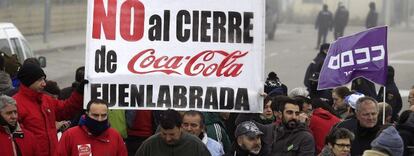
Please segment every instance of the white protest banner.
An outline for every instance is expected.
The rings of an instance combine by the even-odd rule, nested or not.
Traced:
[[[92,98],[100,98],[108,101],[111,109],[136,109],[163,110],[169,108],[180,110],[193,110],[223,112],[262,112],[263,100],[258,93],[263,92],[264,68],[264,24],[265,0],[117,0],[88,0],[88,7],[86,43],[86,78],[90,81],[85,90],[85,104]]]

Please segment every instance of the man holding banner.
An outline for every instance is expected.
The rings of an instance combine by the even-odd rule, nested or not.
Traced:
[[[377,27],[346,37],[340,38],[331,45],[320,74],[318,86],[318,90],[327,89],[339,86],[345,85],[350,82],[355,78],[362,77],[378,84],[385,85],[387,78],[387,66],[388,62],[387,53],[387,27]],[[374,97],[362,97],[357,101],[356,110],[356,119],[345,120],[344,122],[340,123],[335,127],[343,127],[348,129],[355,133],[356,137],[352,142],[351,155],[361,155],[363,151],[370,148],[369,144],[375,137],[376,132],[378,132],[380,123],[378,123],[378,105]]]

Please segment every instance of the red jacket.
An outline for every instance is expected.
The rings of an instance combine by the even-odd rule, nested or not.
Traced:
[[[29,132],[20,128],[18,125],[15,131],[16,132],[10,133],[9,129],[2,126],[0,126],[0,152],[2,156],[17,156],[17,149],[13,142],[13,139],[18,146],[21,152],[22,156],[36,156],[36,149],[38,148],[35,148],[36,143],[34,141],[34,136]]]
[[[95,137],[95,136],[90,135],[85,126],[76,126],[71,128],[64,132],[59,142],[56,156],[78,156],[83,155],[87,156],[91,155],[96,156],[126,156],[128,155],[126,147],[121,136],[115,129],[111,128],[108,129],[99,136]]]
[[[316,150],[318,154],[320,153],[324,146],[325,137],[328,135],[332,127],[337,123],[341,121],[339,118],[327,111],[321,108],[318,108],[313,111],[312,116],[310,120],[309,127],[311,131],[315,141],[317,150]]]
[[[18,119],[19,123],[24,125],[26,130],[31,132],[34,135],[36,142],[40,147],[38,151],[40,156],[51,156],[54,152],[56,148],[58,141],[57,136],[57,132],[55,122],[58,121],[70,119],[74,115],[81,111],[83,103],[83,96],[76,92],[73,92],[70,98],[64,101],[58,100],[46,94],[37,92],[23,85],[20,85],[18,93],[12,97],[17,101]]]

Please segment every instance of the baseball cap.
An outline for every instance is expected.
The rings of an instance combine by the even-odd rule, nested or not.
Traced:
[[[235,131],[235,136],[237,137],[243,135],[245,135],[249,137],[255,137],[259,135],[263,135],[264,133],[258,128],[254,122],[250,121],[247,121],[240,123],[237,127]]]

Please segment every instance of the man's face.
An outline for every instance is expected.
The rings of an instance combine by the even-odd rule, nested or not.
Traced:
[[[411,89],[409,93],[408,100],[410,106],[414,105],[414,89]]]
[[[203,128],[200,123],[201,123],[201,117],[198,115],[184,115],[183,120],[181,127],[187,132],[192,134],[198,137],[203,131]]]
[[[104,104],[100,104],[92,103],[90,107],[89,112],[87,112],[87,115],[91,118],[98,121],[103,121],[107,119],[108,115],[108,109],[106,105]]]
[[[262,146],[261,145],[261,140],[260,136],[253,137],[249,137],[245,135],[240,135],[242,136],[237,137],[237,141],[239,146],[243,149],[248,151],[253,154],[258,154],[260,151]]]
[[[351,146],[351,142],[350,139],[336,139],[335,143],[333,145],[329,144],[330,148],[331,146],[332,152],[333,152],[335,156],[348,156],[350,153]]]
[[[46,85],[45,77],[43,77],[39,79],[30,85],[29,88],[37,92],[39,92],[43,91],[43,90]]]
[[[0,110],[1,118],[2,116],[4,120],[9,124],[13,126],[16,126],[18,116],[17,113],[17,109],[15,105],[6,104],[6,106],[2,109]]]
[[[287,128],[288,128],[292,129],[297,127],[298,121],[298,117],[300,113],[299,107],[300,106],[289,103],[287,103],[284,108],[283,114],[282,120],[283,118],[283,123],[286,124]]]
[[[370,128],[374,127],[377,123],[378,115],[378,110],[375,103],[373,101],[369,100],[366,100],[361,103],[360,110],[356,112],[356,116],[361,126],[366,128]]]
[[[174,129],[163,129],[161,126],[160,131],[160,136],[163,141],[167,144],[169,145],[173,145],[177,143],[179,140],[181,136],[181,128],[177,127],[172,128]]]

